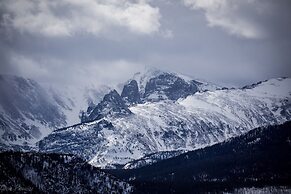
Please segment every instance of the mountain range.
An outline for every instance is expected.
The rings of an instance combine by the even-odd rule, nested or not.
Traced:
[[[73,126],[56,130],[38,143],[40,151],[46,152],[75,154],[89,161],[92,165],[103,168],[118,168],[126,165],[134,160],[141,159],[147,155],[160,152],[185,151],[193,150],[221,142],[229,138],[241,135],[256,127],[278,124],[288,121],[291,117],[290,107],[291,79],[287,78],[272,79],[241,88],[233,89],[214,87],[208,90],[203,83],[179,77],[177,74],[162,72],[158,71],[136,76],[138,78],[129,80],[120,95],[116,90],[110,91],[99,104],[87,110],[87,115],[83,115],[82,122]]]
[[[146,187],[150,187],[158,190],[156,183],[161,185],[160,192],[171,192],[180,190],[178,183],[185,186],[186,191],[193,189],[193,183],[189,188],[185,185],[192,179],[197,186],[204,181],[221,185],[226,180],[226,184],[235,185],[229,180],[235,180],[238,187],[247,186],[245,182],[252,184],[260,182],[260,177],[265,177],[266,184],[275,183],[286,185],[290,178],[290,170],[288,166],[291,112],[291,78],[275,78],[238,88],[229,88],[175,73],[152,70],[137,73],[125,83],[113,86],[58,88],[17,76],[0,75],[0,135],[1,179],[2,191],[13,191],[70,193],[73,187],[81,192],[93,191],[125,193],[134,191],[139,192],[149,192]],[[269,164],[261,162],[267,160],[262,153],[269,157],[276,152],[273,148],[279,149],[278,161],[272,159]],[[73,177],[76,185],[71,184],[70,173],[75,173]],[[221,170],[213,171],[216,163],[220,165]],[[57,185],[48,191],[47,185]],[[92,187],[92,184],[99,184],[98,188]],[[274,168],[273,163],[282,167]],[[119,179],[109,175],[114,173]],[[17,185],[14,189],[12,185]]]

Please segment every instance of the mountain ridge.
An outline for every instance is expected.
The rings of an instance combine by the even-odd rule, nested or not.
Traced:
[[[89,105],[89,111],[84,120],[71,126],[57,127],[46,137],[40,140],[37,145],[25,144],[7,145],[0,143],[1,148],[19,150],[39,150],[45,152],[69,153],[76,154],[96,166],[104,168],[113,168],[124,165],[154,153],[165,152],[180,150],[187,151],[211,145],[223,141],[228,138],[240,135],[255,127],[266,125],[282,123],[291,119],[290,91],[291,79],[287,78],[272,79],[241,88],[233,89],[214,87],[196,81],[189,78],[178,77],[178,74],[159,71],[143,75],[139,74],[141,80],[136,80],[132,87],[127,87],[133,79],[123,86],[127,91],[119,94],[116,90],[111,89],[99,103]],[[149,81],[144,85],[144,94],[139,83],[145,80]],[[192,87],[191,83],[195,85],[195,90],[187,90],[188,86]],[[182,90],[176,95],[177,83]],[[159,98],[148,98],[146,94],[155,95]],[[1,127],[5,129],[6,123],[2,123]],[[85,119],[92,114],[90,119]],[[205,87],[210,87],[208,91]],[[130,98],[130,102],[125,100]],[[139,101],[138,94],[141,96]]]
[[[68,128],[64,131],[60,132],[55,132],[41,141],[41,145],[40,150],[52,152],[71,151],[81,157],[91,158],[90,163],[103,168],[114,167],[114,164],[122,165],[133,160],[141,158],[145,155],[161,151],[169,151],[180,149],[187,151],[214,144],[223,141],[227,138],[240,135],[253,128],[265,125],[278,124],[290,120],[291,116],[290,107],[290,78],[284,79],[273,79],[262,83],[251,89],[226,89],[211,91],[199,91],[192,95],[174,101],[170,100],[162,100],[154,102],[147,102],[130,106],[129,109],[133,114],[126,117],[118,117],[109,115],[93,122]],[[79,140],[91,142],[91,144],[79,149]],[[66,139],[72,140],[70,145],[66,145]],[[86,148],[86,157],[81,151]],[[106,125],[100,125],[101,121],[107,123]],[[58,142],[59,137],[63,138]],[[93,138],[94,142],[89,138]],[[52,148],[50,144],[54,145]]]

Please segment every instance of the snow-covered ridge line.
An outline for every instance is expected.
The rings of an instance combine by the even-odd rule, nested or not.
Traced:
[[[263,84],[267,82],[269,82],[273,80],[277,80],[281,81],[285,79],[291,79],[287,77],[277,77],[279,78],[274,78],[268,79],[261,81],[256,82],[256,83],[246,85],[240,88],[237,89],[252,89],[257,86],[261,84]]]

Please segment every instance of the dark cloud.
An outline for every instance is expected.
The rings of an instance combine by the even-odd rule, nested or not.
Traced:
[[[251,29],[245,29],[244,33],[248,34],[248,30],[259,33],[254,36],[238,35],[239,31],[235,33],[228,33],[232,26],[225,27],[220,25],[208,26],[209,22],[205,16],[205,8],[193,9],[189,6],[185,6],[185,2],[158,0],[160,1],[129,1],[138,2],[150,9],[159,10],[158,15],[149,14],[149,18],[154,18],[152,31],[147,28],[143,28],[141,23],[129,24],[148,31],[144,34],[139,31],[134,31],[124,24],[122,27],[110,24],[106,21],[103,27],[107,33],[82,33],[75,25],[70,35],[62,34],[58,36],[54,36],[44,33],[8,27],[3,23],[7,10],[1,8],[1,33],[0,48],[1,72],[28,76],[44,82],[53,82],[57,84],[81,83],[86,84],[94,82],[99,84],[109,84],[121,82],[130,77],[134,72],[142,69],[144,65],[154,66],[163,70],[174,71],[211,81],[233,85],[242,85],[274,77],[291,76],[290,66],[291,46],[291,24],[290,1],[286,0],[273,1],[269,0],[251,0],[259,7],[249,8],[247,4],[238,3],[238,7],[243,4],[237,13],[232,13],[233,6],[226,6],[224,11],[238,20],[242,19],[247,24],[233,28],[238,29],[250,26]],[[129,17],[136,17],[130,21],[142,21],[137,14]],[[58,13],[62,11],[63,7],[58,7]],[[158,20],[159,26],[155,25]]]

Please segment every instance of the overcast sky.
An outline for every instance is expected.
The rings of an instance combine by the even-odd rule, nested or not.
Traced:
[[[113,84],[125,81],[138,71],[142,70],[146,66],[151,66],[167,71],[172,71],[227,85],[242,85],[275,77],[291,76],[291,0],[285,0],[121,0],[0,0],[0,53],[1,73],[19,75],[32,78],[44,83],[65,84]]]

